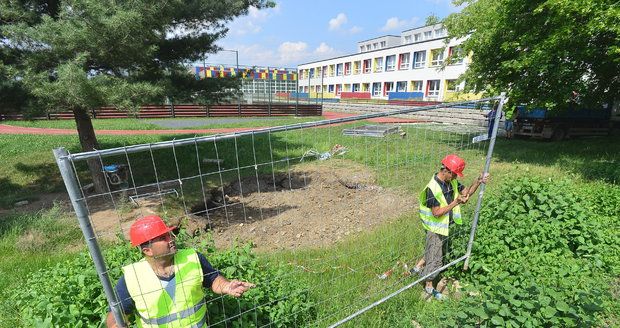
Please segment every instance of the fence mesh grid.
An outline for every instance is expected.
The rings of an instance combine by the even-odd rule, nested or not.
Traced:
[[[281,282],[298,283],[301,287],[275,297],[232,298],[207,292],[205,322],[210,327],[323,327],[348,322],[341,319],[395,292],[424,281],[409,270],[423,257],[425,233],[418,215],[418,194],[439,169],[441,158],[454,152],[468,161],[462,184],[466,187],[485,169],[491,139],[479,141],[474,138],[487,133],[487,126],[432,123],[438,120],[466,115],[481,116],[502,99],[498,98],[386,112],[384,107],[372,108],[382,112],[346,118],[224,135],[174,140],[160,144],[130,146],[95,152],[57,156],[59,163],[64,162],[71,172],[62,172],[65,183],[76,187],[71,198],[77,214],[85,212],[83,230],[92,227],[93,236],[84,233],[94,258],[100,246],[126,242],[129,228],[136,218],[155,214],[182,228],[179,242],[190,248],[207,239],[209,247],[222,251],[251,242],[260,260],[256,270],[278,269],[278,277],[263,277],[252,292],[259,294],[261,289],[278,289]],[[448,239],[449,249],[443,263],[464,260],[472,227],[475,199],[476,195],[463,207],[464,224],[451,226]],[[101,163],[106,176],[106,192],[93,192],[85,158]],[[114,287],[121,267],[110,267],[104,254],[98,269],[104,284],[108,278]],[[168,294],[167,301],[183,303],[165,282],[143,293]],[[249,273],[233,266],[214,268],[229,279],[243,279]],[[118,309],[119,294],[109,297],[112,308]],[[407,291],[418,298],[419,292]],[[208,252],[207,259],[218,254]],[[243,259],[235,263],[243,267]],[[147,277],[135,277],[139,282]]]

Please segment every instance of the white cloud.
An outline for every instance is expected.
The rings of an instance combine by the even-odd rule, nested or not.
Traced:
[[[330,19],[329,24],[329,30],[336,30],[340,29],[340,27],[348,21],[347,17],[344,13],[340,13],[334,18]]]
[[[254,65],[264,67],[268,66],[273,67],[280,67],[295,68],[298,64],[340,56],[344,54],[344,52],[334,49],[325,42],[321,42],[315,49],[311,48],[310,45],[302,41],[288,41],[280,43],[278,47],[269,47],[263,44],[226,44],[220,45],[225,49],[239,50],[239,64],[243,66]],[[234,53],[224,51],[217,54],[211,55],[206,59],[206,64],[219,64],[227,66],[234,66],[236,61]]]
[[[402,20],[397,17],[392,17],[388,19],[387,20],[385,24],[381,29],[381,31],[387,31],[405,29],[414,27],[414,25],[418,23],[419,19],[418,17],[414,17],[408,20],[406,19],[402,19]]]
[[[238,36],[241,36],[249,34],[256,34],[262,31],[262,24],[272,17],[280,12],[280,8],[277,6],[274,8],[260,9],[260,10],[254,7],[250,7],[246,16],[242,16],[235,19],[228,25],[230,34]]]
[[[354,34],[356,34],[362,31],[364,29],[358,26],[353,26],[353,27],[349,29],[349,33]]]
[[[304,42],[287,42],[282,43],[278,48],[278,53],[280,63],[293,63],[297,62],[301,60],[307,56],[307,51],[308,45]]]
[[[314,51],[315,54],[322,55],[328,55],[333,53],[334,51],[334,49],[332,48],[324,42],[321,42],[321,43]]]

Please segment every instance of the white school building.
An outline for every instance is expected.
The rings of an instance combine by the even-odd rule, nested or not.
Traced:
[[[401,36],[387,35],[358,42],[357,53],[298,65],[298,92],[308,93],[311,98],[320,98],[404,100],[449,101],[481,98],[474,94],[466,94],[462,92],[464,82],[457,83],[458,77],[465,72],[470,58],[452,62],[442,68],[443,62],[459,51],[459,45],[462,40],[448,39],[446,30],[441,23],[402,31]]]

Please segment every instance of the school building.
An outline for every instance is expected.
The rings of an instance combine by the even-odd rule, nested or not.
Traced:
[[[447,101],[478,99],[479,95],[462,93],[464,82],[457,83],[457,79],[467,68],[470,57],[455,61],[453,56],[459,53],[462,40],[448,39],[445,27],[441,24],[435,24],[402,31],[400,35],[387,35],[358,42],[357,53],[349,55],[302,64],[298,66],[299,77],[298,92],[308,93],[310,98],[365,99]],[[443,67],[444,61],[449,60],[449,64]]]

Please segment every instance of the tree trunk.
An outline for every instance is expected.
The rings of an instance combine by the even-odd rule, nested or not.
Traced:
[[[92,123],[91,117],[88,115],[88,111],[83,108],[72,109],[74,116],[78,132],[79,140],[83,151],[90,151],[99,149],[98,143]],[[95,158],[87,160],[87,164],[93,180],[93,184],[96,192],[101,193],[107,191],[105,177],[103,173],[103,169],[99,158]]]

